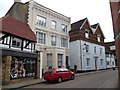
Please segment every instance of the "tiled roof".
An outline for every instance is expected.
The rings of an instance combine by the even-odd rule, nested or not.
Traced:
[[[103,32],[101,28],[99,23],[95,24],[90,26],[95,29],[97,29],[99,27],[103,37],[105,39],[104,33]],[[97,32],[95,31],[97,30],[93,31],[93,33]]]
[[[71,24],[71,31],[81,29],[79,28],[83,25],[84,21],[88,18],[84,18],[86,19],[83,19],[74,23]]]
[[[95,29],[96,29],[96,28],[98,25],[98,23],[90,26]]]
[[[36,37],[34,33],[27,24],[26,24],[22,22],[17,20],[10,16],[6,16],[2,18],[1,17],[0,22],[2,21],[2,26],[0,26],[0,30],[2,30],[2,32],[17,36],[21,38],[28,39],[26,40],[36,41]]]

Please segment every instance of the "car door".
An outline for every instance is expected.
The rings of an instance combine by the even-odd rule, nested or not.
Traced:
[[[65,79],[70,79],[70,74],[68,69],[64,69],[65,77]]]

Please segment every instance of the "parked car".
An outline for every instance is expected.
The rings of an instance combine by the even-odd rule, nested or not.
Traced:
[[[50,68],[52,69],[48,69],[44,74],[44,79],[48,81],[56,81],[60,83],[61,82],[64,80],[68,80],[71,79],[71,80],[75,79],[75,75],[74,72],[71,71],[65,68]]]

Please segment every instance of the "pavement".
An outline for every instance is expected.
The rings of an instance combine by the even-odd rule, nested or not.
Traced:
[[[18,89],[24,87],[33,85],[40,84],[40,83],[46,81],[42,78],[40,79],[32,79],[26,80],[19,82],[11,83],[8,85],[4,85],[2,86],[2,90],[9,89],[13,89],[11,90],[16,89]],[[108,81],[104,82],[106,83],[102,85],[104,86],[100,86],[99,88],[118,88],[118,84],[119,86],[118,82],[118,78],[114,78],[116,77],[112,78]],[[98,73],[102,71],[93,71],[95,72],[91,72],[79,73],[75,74],[76,78],[78,76],[90,74],[94,73]]]

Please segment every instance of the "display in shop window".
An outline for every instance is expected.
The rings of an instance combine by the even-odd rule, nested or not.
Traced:
[[[10,75],[11,79],[19,78],[30,77],[35,76],[35,69],[36,71],[35,67],[36,69],[35,63],[36,65],[35,59],[27,58],[13,57],[11,63],[11,74]]]

